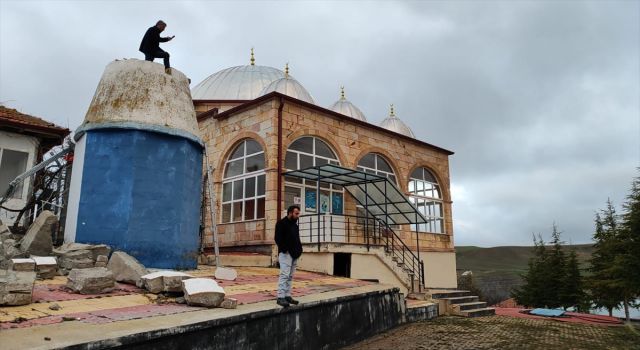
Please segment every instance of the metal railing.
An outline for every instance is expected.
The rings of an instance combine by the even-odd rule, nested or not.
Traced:
[[[300,215],[299,222],[300,237],[303,244],[316,243],[319,250],[321,243],[345,243],[366,245],[368,250],[370,246],[382,246],[395,262],[397,262],[410,276],[412,281],[418,280],[420,290],[425,286],[424,271],[424,264],[391,227],[382,221],[375,218],[351,215],[319,214]],[[412,283],[411,290],[415,291]]]
[[[53,239],[54,243],[62,243],[63,235],[71,173],[74,145],[71,141],[58,146],[45,155],[46,159],[20,175],[10,182],[6,192],[0,194],[0,209],[9,212],[15,213],[14,221],[12,227],[12,232],[22,232],[29,226],[42,211],[47,210],[51,211],[58,216],[60,223]],[[18,190],[30,184],[31,188],[21,207],[8,206]]]

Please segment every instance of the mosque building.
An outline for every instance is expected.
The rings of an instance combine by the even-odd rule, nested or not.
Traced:
[[[290,74],[288,64],[284,70],[256,64],[252,49],[249,64],[227,68],[212,74],[191,89],[201,136],[206,146],[213,171],[215,217],[220,247],[223,252],[250,252],[270,255],[275,264],[277,251],[274,241],[275,222],[285,215],[287,206],[297,204],[301,207],[300,234],[306,249],[298,268],[355,278],[375,280],[399,285],[406,291],[415,290],[416,286],[430,288],[456,288],[456,278],[449,168],[449,158],[453,152],[418,139],[410,127],[401,120],[391,104],[389,112],[367,117],[349,98],[342,87],[335,103],[327,107],[320,106],[302,84]],[[205,249],[214,245],[208,204],[203,207]],[[380,124],[372,121],[386,114]]]

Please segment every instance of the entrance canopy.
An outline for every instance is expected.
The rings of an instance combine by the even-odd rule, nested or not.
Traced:
[[[374,217],[389,225],[402,224],[419,224],[429,222],[418,210],[405,194],[397,188],[395,184],[383,176],[346,168],[336,165],[326,164],[287,172],[282,175],[300,178],[343,186],[368,213]]]

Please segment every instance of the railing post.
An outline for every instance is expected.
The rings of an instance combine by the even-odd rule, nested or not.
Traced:
[[[323,242],[326,242],[326,215],[322,215],[322,222]]]
[[[318,251],[322,250],[321,249],[320,236],[320,170],[318,167],[317,172],[318,170],[318,175],[316,183],[316,208],[318,224],[317,234],[318,242]]]
[[[333,217],[334,216],[330,215],[330,241],[333,242]]]
[[[368,200],[367,183],[364,184],[365,192],[365,231],[366,241],[367,251],[371,250],[370,249],[369,235],[368,228],[368,212],[369,214],[368,205]]]
[[[421,280],[420,287],[426,287],[426,285],[424,273],[424,262],[422,261],[420,261],[420,266]]]

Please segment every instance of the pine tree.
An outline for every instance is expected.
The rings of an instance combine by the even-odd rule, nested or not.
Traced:
[[[617,283],[613,275],[613,268],[614,260],[619,246],[616,242],[619,236],[618,219],[613,204],[608,200],[606,209],[596,213],[595,219],[594,248],[590,262],[590,269],[591,275],[587,282],[591,296],[592,301],[597,308],[606,308],[611,316],[613,309],[619,308],[621,302],[623,298],[618,288],[616,287]]]
[[[585,305],[585,294],[583,288],[583,283],[576,252],[573,248],[567,257],[565,269],[565,279],[562,287],[560,291],[560,298],[562,305],[565,310],[568,308],[573,307],[577,310],[582,311],[586,308]]]
[[[534,244],[533,251],[533,256],[529,259],[527,271],[521,276],[524,282],[520,287],[516,288],[512,291],[512,296],[518,304],[530,307],[544,307],[545,305],[547,290],[545,284],[547,264],[547,254],[545,245],[543,239],[539,235],[538,239],[534,234],[533,239]]]
[[[560,292],[564,285],[566,278],[566,258],[562,248],[562,242],[560,238],[561,233],[558,229],[557,225],[554,222],[552,229],[552,247],[548,254],[545,268],[547,277],[545,283],[547,286],[547,293],[545,293],[545,305],[550,308],[557,308],[563,306],[562,300]]]
[[[623,205],[623,212],[619,237],[617,241],[618,254],[615,259],[613,274],[617,281],[616,286],[619,288],[622,295],[626,321],[630,322],[629,308],[636,298],[640,297],[640,177],[636,177],[632,182],[631,191],[627,197],[627,201]]]

